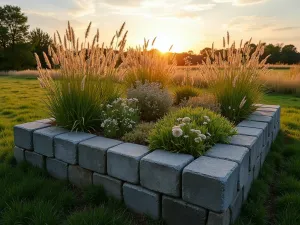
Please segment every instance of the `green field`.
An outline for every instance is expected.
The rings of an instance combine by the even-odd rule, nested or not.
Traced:
[[[35,79],[30,79],[11,77],[0,77],[0,189],[1,193],[0,202],[0,225],[13,225],[17,224],[28,225],[46,225],[69,224],[73,225],[136,224],[156,224],[140,216],[133,215],[124,209],[122,205],[106,197],[100,188],[91,187],[83,191],[77,189],[69,184],[53,180],[43,171],[24,164],[16,166],[13,157],[13,125],[48,117],[42,99],[44,93]],[[299,212],[300,206],[300,98],[289,95],[270,95],[265,97],[263,103],[272,104],[278,104],[282,106],[281,125],[281,131],[262,169],[258,180],[254,181],[247,203],[244,205],[241,216],[236,224],[254,225],[258,224],[295,225],[300,225],[300,216]]]

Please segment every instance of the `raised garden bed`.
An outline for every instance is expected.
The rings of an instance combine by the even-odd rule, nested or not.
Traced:
[[[27,161],[33,165],[47,170],[50,175],[58,179],[68,180],[72,183],[80,187],[92,184],[97,185],[102,185],[108,194],[122,201],[132,210],[138,213],[146,214],[155,219],[163,219],[168,224],[195,224],[200,225],[229,224],[234,222],[239,214],[242,204],[247,198],[253,179],[257,178],[261,167],[280,128],[280,106],[270,105],[258,105],[258,109],[247,119],[237,125],[238,134],[232,137],[229,144],[218,144],[214,146],[202,156],[196,159],[190,155],[173,153],[161,150],[149,151],[147,146],[128,143],[80,132],[76,133],[50,125],[51,121],[46,119],[14,126],[14,133],[15,143],[14,154],[17,161]]]

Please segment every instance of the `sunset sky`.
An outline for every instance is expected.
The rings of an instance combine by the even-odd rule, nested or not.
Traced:
[[[127,25],[129,46],[134,46],[142,43],[144,37],[151,39],[157,36],[157,43],[156,47],[160,50],[165,51],[174,43],[174,51],[180,52],[191,50],[197,52],[204,47],[209,46],[214,42],[216,47],[221,47],[223,37],[228,29],[233,40],[248,39],[252,36],[255,43],[261,40],[268,43],[277,43],[294,44],[300,51],[300,0],[294,0],[52,0],[0,0],[0,5],[10,4],[20,6],[29,19],[30,29],[39,27],[52,34],[56,30],[63,31],[66,27],[67,21],[70,20],[77,33],[83,33],[89,21],[93,22],[93,30],[100,28],[100,40],[108,43],[115,32],[125,20]]]

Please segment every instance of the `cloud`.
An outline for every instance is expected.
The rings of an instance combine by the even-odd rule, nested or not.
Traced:
[[[241,6],[245,5],[256,4],[261,3],[266,1],[268,0],[213,0],[213,2],[218,3],[232,3],[234,5]]]
[[[138,6],[143,2],[140,0],[104,0],[104,2],[111,5],[126,6]]]
[[[255,31],[272,28],[275,29],[276,23],[276,19],[272,17],[249,16],[239,16],[241,17],[236,17],[231,19],[229,23],[224,25],[224,28],[230,30],[237,30],[242,32],[243,31]]]
[[[300,29],[300,26],[288,26],[286,27],[282,27],[274,28],[273,31],[288,31]]]

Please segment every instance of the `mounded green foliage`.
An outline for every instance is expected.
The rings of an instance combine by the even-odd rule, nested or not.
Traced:
[[[232,124],[225,118],[209,110],[201,108],[183,108],[179,110],[168,114],[163,119],[156,123],[155,127],[149,136],[150,148],[151,150],[162,149],[173,152],[177,152],[191,154],[195,156],[199,156],[216,143],[226,143],[229,137],[235,134],[236,132]]]
[[[166,88],[162,88],[161,84],[157,83],[150,83],[146,82],[146,83],[137,82],[135,87],[128,89],[128,94],[127,94],[129,98],[135,98],[139,100],[138,104],[141,111],[141,119],[147,121],[154,121],[160,118],[166,114],[170,109],[173,103],[171,94],[169,92]]]
[[[183,100],[188,101],[189,99],[189,98],[198,96],[200,92],[199,93],[199,89],[193,87],[188,85],[184,85],[186,86],[180,86],[175,89],[174,94],[174,103],[177,105],[181,103]]]
[[[145,145],[147,145],[149,141],[148,140],[149,134],[152,130],[153,129],[155,124],[150,122],[151,123],[146,122],[142,122],[135,127],[135,129],[130,132],[126,133],[122,138],[123,141],[133,143]]]

